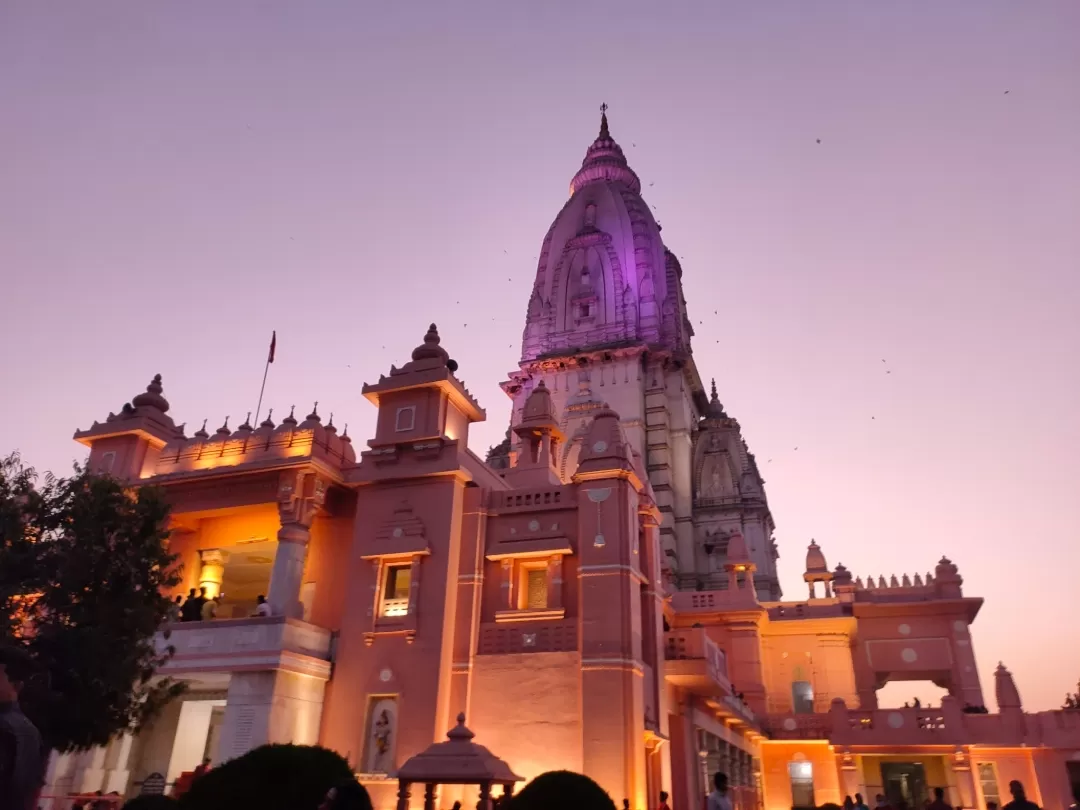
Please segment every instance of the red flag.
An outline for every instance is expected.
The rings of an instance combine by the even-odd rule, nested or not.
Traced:
[[[269,347],[268,364],[274,362],[276,347],[276,329],[272,335],[272,339]]]

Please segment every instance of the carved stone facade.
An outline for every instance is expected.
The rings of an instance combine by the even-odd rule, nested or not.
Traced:
[[[515,402],[509,442],[487,465],[468,448],[469,429],[486,414],[461,382],[433,324],[408,361],[362,389],[378,411],[375,432],[358,458],[347,437],[317,415],[188,436],[168,418],[160,377],[116,415],[75,436],[90,447],[89,467],[130,481],[159,484],[173,505],[170,546],[184,569],[175,597],[200,586],[222,593],[214,620],[172,623],[158,639],[177,650],[162,673],[185,679],[190,690],[148,728],[100,749],[53,758],[47,793],[57,795],[175,781],[208,756],[217,763],[262,743],[318,743],[346,755],[380,808],[394,806],[404,790],[390,775],[426,752],[462,712],[483,740],[525,779],[556,768],[583,771],[635,810],[655,810],[661,789],[670,792],[672,807],[700,807],[715,769],[729,773],[734,810],[770,810],[841,802],[845,794],[887,793],[893,806],[923,804],[917,785],[945,786],[949,802],[985,810],[1017,778],[1042,807],[1068,806],[1067,761],[1080,761],[1080,711],[1026,713],[1007,669],[995,672],[998,713],[986,712],[970,628],[983,600],[964,595],[958,567],[945,557],[927,575],[856,578],[813,541],[805,554],[805,600],[779,602],[773,524],[758,467],[735,419],[703,387],[692,356],[678,263],[666,249],[606,123],[571,185],[571,199],[544,241],[520,370],[502,386]],[[883,683],[929,679],[950,692],[937,709],[879,706]],[[476,806],[486,796],[424,785],[427,807]],[[922,769],[923,781],[891,779],[899,762]]]
[[[527,311],[520,368],[502,387],[513,400],[512,427],[521,421],[525,401],[542,381],[551,392],[562,430],[568,438],[558,468],[564,481],[572,474],[592,414],[606,404],[616,410],[637,454],[644,460],[662,517],[660,532],[666,575],[678,588],[723,587],[724,542],[718,542],[735,530],[745,534],[758,567],[756,583],[762,598],[780,598],[772,523],[761,479],[734,420],[712,413],[691,350],[692,332],[682,288],[682,266],[661,239],[661,232],[641,194],[641,183],[610,133],[605,112],[600,132],[571,183],[571,196],[545,236]],[[511,439],[510,457],[519,452],[516,440]]]

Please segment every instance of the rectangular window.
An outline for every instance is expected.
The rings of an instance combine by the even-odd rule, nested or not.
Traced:
[[[993,763],[983,762],[977,764],[978,777],[985,805],[992,801],[1000,806],[1000,796],[996,773]]]
[[[815,808],[813,782],[813,772],[812,763],[805,761],[794,761],[789,763],[789,771],[792,799],[792,808]]]
[[[99,474],[106,475],[111,474],[115,461],[115,451],[104,453],[99,463],[97,471]]]
[[[413,430],[415,425],[415,416],[416,406],[405,406],[397,409],[396,415],[395,428],[396,432],[401,432]]]
[[[408,612],[411,577],[411,564],[396,564],[386,566],[383,584],[383,591],[380,610],[380,616],[388,618],[405,616]]]
[[[795,714],[814,714],[813,686],[809,681],[798,680],[792,682],[792,692],[793,710]]]
[[[548,586],[546,569],[533,568],[526,571],[526,609],[546,609],[548,605]]]

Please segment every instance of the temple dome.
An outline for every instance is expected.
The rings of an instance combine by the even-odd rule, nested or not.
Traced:
[[[584,161],[570,183],[571,196],[553,222],[543,241],[528,309],[522,356],[527,360],[543,355],[623,342],[668,343],[674,348],[683,323],[677,277],[669,273],[664,244],[649,205],[641,198],[641,181],[629,166],[623,151],[609,133],[606,114],[602,118],[600,134],[587,150]]]
[[[829,569],[826,563],[824,555],[819,546],[815,540],[811,540],[807,553],[806,560],[806,573],[827,573]]]
[[[601,181],[617,182],[621,183],[636,193],[640,193],[641,185],[640,180],[636,174],[629,166],[622,149],[610,135],[605,107],[602,112],[600,134],[588,149],[581,168],[571,180],[570,191],[572,195],[588,184]]]

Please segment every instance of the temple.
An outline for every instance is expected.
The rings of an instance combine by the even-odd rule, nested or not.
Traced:
[[[943,787],[952,805],[983,809],[1008,800],[1007,783],[1017,778],[1041,807],[1065,808],[1080,777],[1080,711],[1025,712],[1010,671],[999,665],[993,686],[996,710],[988,710],[970,631],[983,599],[965,594],[956,563],[923,561],[918,574],[861,580],[809,543],[801,599],[782,601],[773,518],[759,471],[740,428],[695,364],[681,268],[642,196],[642,184],[611,134],[605,111],[597,137],[570,182],[570,196],[544,237],[526,315],[520,363],[501,385],[514,404],[507,441],[483,459],[469,449],[470,426],[486,418],[432,324],[410,356],[362,388],[378,419],[364,450],[320,411],[188,434],[172,420],[160,375],[118,412],[76,433],[95,471],[163,488],[172,506],[170,546],[184,567],[178,595],[200,587],[221,598],[216,620],[171,624],[167,641],[176,651],[162,674],[187,681],[188,691],[147,727],[99,749],[52,758],[47,793],[134,792],[151,781],[173,782],[206,758],[219,763],[266,742],[319,743],[346,755],[381,809],[396,806],[399,768],[467,721],[469,732],[521,778],[558,768],[584,772],[636,810],[652,810],[665,789],[675,808],[699,808],[714,770],[729,773],[738,810],[808,808],[855,794],[886,794],[895,807],[920,807],[933,787]],[[886,683],[930,680],[948,692],[937,707],[883,705],[878,693]],[[452,784],[427,797],[437,808],[477,798]],[[270,616],[254,616],[257,596],[268,597]]]

